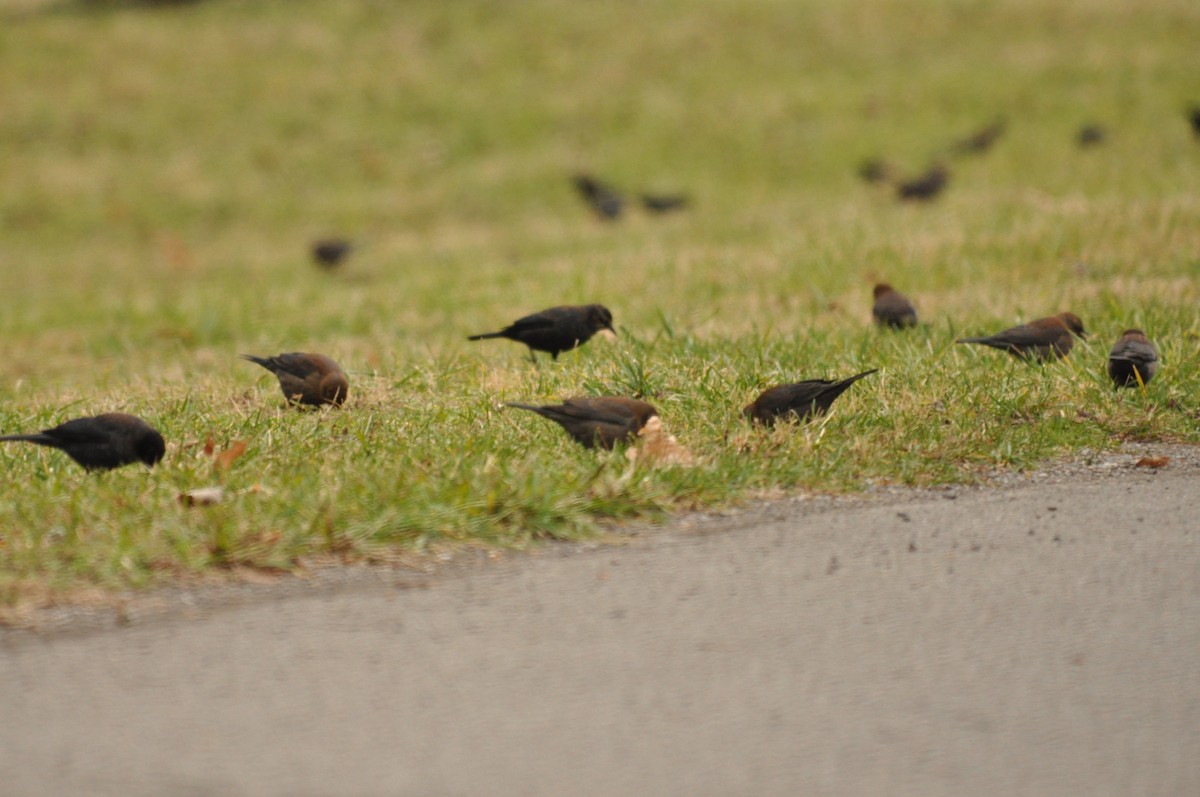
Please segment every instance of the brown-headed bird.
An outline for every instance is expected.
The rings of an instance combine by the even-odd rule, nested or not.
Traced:
[[[770,427],[778,420],[805,420],[811,416],[823,414],[829,409],[835,399],[847,390],[854,382],[879,370],[872,369],[841,380],[809,380],[772,387],[766,390],[753,402],[743,409],[742,414],[753,421]]]
[[[925,173],[906,181],[899,182],[896,188],[898,198],[904,201],[928,201],[937,197],[945,188],[948,183],[950,172],[943,164],[934,164]]]
[[[243,354],[242,358],[257,364],[276,374],[283,394],[289,402],[302,405],[317,406],[327,405],[340,406],[348,396],[348,381],[346,375],[334,360],[322,354],[294,352],[264,358]]]
[[[1137,387],[1140,380],[1143,385],[1149,383],[1158,369],[1159,359],[1157,348],[1140,329],[1128,329],[1123,332],[1110,351],[1107,370],[1116,387]]]
[[[352,251],[354,247],[350,241],[338,238],[329,238],[315,241],[311,246],[312,258],[317,265],[331,270],[339,266],[342,262]]]
[[[1065,357],[1073,347],[1075,337],[1085,338],[1086,334],[1081,320],[1073,313],[1066,312],[1053,316],[1039,319],[1004,330],[994,335],[957,339],[957,343],[975,343],[1007,351],[1017,358],[1044,362],[1052,359]]]
[[[609,221],[616,220],[622,213],[624,206],[624,197],[612,187],[601,182],[589,174],[581,173],[572,177],[572,181],[576,189],[601,220]]]
[[[530,348],[530,357],[536,362],[535,351],[549,352],[554,360],[560,352],[576,348],[586,342],[601,330],[613,331],[611,312],[603,305],[592,304],[576,306],[572,305],[552,307],[521,318],[497,332],[472,335],[467,338],[472,341],[499,338],[505,338],[523,343]]]
[[[123,413],[108,413],[92,417],[77,418],[36,434],[1,436],[0,441],[23,441],[60,449],[88,471],[107,470],[136,462],[152,467],[162,459],[165,453],[165,443],[161,434],[141,418]]]
[[[586,448],[598,447],[611,450],[616,444],[632,441],[651,418],[658,415],[657,410],[647,402],[632,398],[616,396],[578,397],[568,398],[558,405],[533,405],[509,402],[507,406],[531,411],[560,425],[569,435]]]
[[[875,322],[880,325],[898,329],[916,326],[917,322],[917,316],[915,308],[909,299],[904,295],[897,291],[888,283],[876,284],[873,290],[874,299],[872,313]]]

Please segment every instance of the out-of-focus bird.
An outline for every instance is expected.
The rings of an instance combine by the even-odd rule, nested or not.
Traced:
[[[1107,136],[1107,132],[1103,126],[1093,123],[1082,126],[1077,133],[1076,137],[1077,145],[1081,148],[1093,147],[1104,143]]]
[[[684,209],[689,203],[688,196],[681,194],[658,194],[642,193],[640,197],[642,205],[647,212],[661,214]]]
[[[1,436],[0,441],[23,441],[60,449],[88,471],[110,469],[136,462],[152,467],[162,459],[165,453],[165,443],[161,434],[140,417],[122,413],[108,413],[92,417],[77,418],[36,434]]]
[[[743,409],[742,414],[753,421],[771,426],[778,420],[804,420],[811,416],[825,413],[836,398],[848,389],[854,382],[879,370],[872,369],[841,380],[809,380],[772,387],[766,390],[753,402]]]
[[[577,306],[555,306],[521,318],[497,332],[473,335],[468,337],[470,341],[498,338],[505,338],[523,343],[530,348],[530,358],[536,362],[535,351],[549,352],[554,360],[559,353],[581,346],[601,330],[613,331],[611,312],[603,305],[592,304]]]
[[[328,356],[312,353],[292,352],[266,358],[243,354],[242,358],[260,365],[273,373],[278,379],[282,393],[289,402],[302,405],[317,406],[327,405],[340,406],[348,396],[348,380],[340,366]]]
[[[1200,105],[1194,105],[1188,110],[1187,115],[1193,134],[1198,138],[1200,138]]]
[[[897,291],[889,283],[878,283],[873,290],[874,300],[872,310],[873,319],[878,325],[899,329],[916,326],[917,322],[917,314],[914,306],[906,296]]]
[[[1073,313],[1065,312],[1054,316],[1037,319],[1026,324],[1013,327],[990,336],[960,338],[955,342],[980,344],[1007,351],[1015,357],[1028,360],[1045,361],[1066,356],[1073,348],[1075,337],[1085,338],[1086,334],[1081,320]]]
[[[622,213],[625,201],[622,195],[614,188],[601,182],[589,174],[582,173],[572,176],[572,181],[581,196],[601,219],[608,221],[616,220]]]
[[[929,201],[938,196],[947,186],[950,174],[948,168],[941,164],[934,164],[924,173],[915,178],[897,183],[897,197],[903,201]]]
[[[519,403],[507,403],[511,407],[528,410],[557,423],[574,439],[587,448],[598,447],[611,450],[616,444],[630,442],[646,424],[649,419],[658,415],[657,410],[647,402],[632,398],[616,396],[578,397],[568,398],[558,405],[534,405]]]
[[[961,139],[952,146],[952,151],[957,155],[981,154],[990,149],[1006,130],[1006,120],[998,119],[992,123]]]
[[[894,181],[898,175],[898,171],[894,165],[882,158],[869,158],[861,163],[858,169],[859,176],[868,183],[876,184]]]
[[[1110,351],[1107,370],[1116,387],[1137,387],[1140,379],[1142,384],[1148,384],[1157,372],[1159,364],[1159,357],[1157,348],[1140,329],[1125,329]]]
[[[354,248],[354,244],[348,240],[340,238],[328,238],[315,241],[311,244],[311,253],[314,263],[323,268],[332,270],[337,267],[350,255]]]

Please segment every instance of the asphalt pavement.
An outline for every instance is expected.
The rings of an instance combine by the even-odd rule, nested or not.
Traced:
[[[1165,469],[1134,467],[1135,456],[1123,455],[1086,469],[992,488],[881,492],[854,500],[810,499],[765,503],[730,514],[684,517],[611,544],[559,545],[428,576],[377,569],[335,582],[256,587],[227,600],[175,594],[154,612],[125,612],[121,624],[80,623],[0,632],[0,795],[914,795],[1198,795],[1200,786],[1200,472],[1196,457],[1175,456]]]

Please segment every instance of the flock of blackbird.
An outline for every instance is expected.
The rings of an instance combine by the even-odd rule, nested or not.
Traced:
[[[1,436],[0,441],[24,441],[60,449],[87,470],[105,470],[139,461],[151,467],[165,456],[165,443],[161,434],[139,417],[121,413],[111,413],[76,419],[38,433]],[[507,404],[537,414],[556,423],[584,447],[611,449],[618,444],[632,442],[658,411],[642,399],[619,396],[579,396],[555,405]],[[499,331],[470,336],[468,340],[504,338],[525,344],[536,362],[535,351],[547,352],[553,357],[582,345],[603,329],[612,331],[613,314],[601,304],[553,307],[519,319]],[[275,374],[287,402],[310,406],[340,406],[349,395],[348,377],[333,359],[321,354],[293,352],[269,357],[241,356]],[[839,380],[808,380],[769,387],[742,411],[751,422],[771,426],[780,420],[802,420],[826,412],[835,400],[855,382],[878,371],[873,369]],[[956,342],[979,344],[1007,351],[1017,358],[1041,362],[1067,356],[1077,338],[1086,336],[1082,321],[1072,313],[1065,312],[985,336],[962,338]],[[1125,330],[1109,353],[1108,372],[1116,387],[1132,387],[1147,384],[1158,368],[1158,350],[1139,329]],[[877,324],[897,330],[917,325],[917,312],[909,299],[884,282],[874,287],[873,318]]]
[[[87,470],[107,470],[137,462],[153,467],[164,457],[166,448],[162,435],[142,419],[122,412],[73,419],[38,433],[0,436],[0,441],[22,441],[60,449]],[[658,410],[641,399],[618,396],[568,398],[558,405],[507,404],[554,421],[583,446],[609,449],[635,439]],[[556,359],[560,353],[581,346],[602,330],[613,331],[613,315],[600,304],[552,307],[518,319],[499,331],[469,336],[469,341],[503,338],[526,344],[535,363],[538,350]],[[345,372],[330,358],[322,354],[293,352],[269,357],[241,355],[275,374],[287,401],[302,406],[340,406],[348,396],[349,384]],[[1074,313],[1064,312],[984,336],[961,338],[956,342],[990,346],[1027,361],[1043,362],[1067,356],[1076,339],[1086,335],[1082,322]],[[770,387],[742,411],[749,421],[769,426],[780,420],[800,421],[827,411],[834,400],[858,380],[878,371],[873,369],[839,380],[809,380]],[[1159,364],[1158,350],[1140,329],[1127,329],[1120,336],[1109,353],[1107,371],[1116,388],[1145,386],[1154,376]],[[892,165],[878,158],[862,163],[859,173],[867,182],[892,184],[900,200],[930,200],[943,192],[951,172],[940,160],[915,177],[901,178]],[[900,330],[916,326],[918,319],[912,302],[887,283],[874,286],[873,319],[882,326]],[[616,221],[626,209],[626,197],[615,188],[583,173],[571,177],[577,192],[599,218]],[[950,145],[950,155],[972,155],[987,151],[1006,131],[1003,118]],[[354,249],[350,242],[332,237],[312,244],[312,259],[323,268],[336,268]],[[640,205],[649,213],[660,214],[687,208],[688,197],[681,194],[653,194],[639,193]],[[1078,131],[1077,142],[1082,148],[1102,144],[1108,134],[1100,125],[1087,124]],[[1200,105],[1186,112],[1193,134],[1200,138]]]

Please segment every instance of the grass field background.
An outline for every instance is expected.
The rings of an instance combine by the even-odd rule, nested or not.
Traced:
[[[1183,115],[1200,97],[1200,5],[1193,0],[714,2],[239,2],[224,0],[168,5],[0,0],[0,430],[33,431],[79,415],[118,410],[145,416],[170,442],[161,466],[87,475],[60,453],[11,443],[0,449],[0,604],[20,607],[236,566],[293,568],[312,555],[387,556],[460,540],[503,545],[592,533],[596,522],[797,489],[848,491],[876,483],[968,482],[997,467],[1030,467],[1050,456],[1134,439],[1200,441],[1200,146]],[[497,403],[552,400],[579,393],[644,394],[696,462],[661,468],[579,448],[555,426]],[[532,368],[520,344],[464,340],[548,305],[596,301],[611,307],[620,334]],[[915,173],[956,139],[1001,116],[1008,132],[988,154],[953,161],[950,189],[931,205],[903,205],[855,175],[862,159],[881,154]],[[881,367],[840,399],[828,419],[803,427],[751,431],[737,411],[768,384]],[[340,412],[288,412],[272,377],[237,354],[324,351],[350,372],[352,398]],[[1094,335],[1064,362],[1036,368],[952,340],[1071,308]],[[589,169],[622,187],[687,191],[694,206],[671,217],[596,221],[572,193],[568,175]],[[1141,326],[1159,344],[1165,365],[1147,391],[1113,391],[1103,372],[1107,349],[1126,326]],[[883,277],[913,297],[927,325],[904,335],[870,327],[870,285]],[[307,261],[308,241],[332,233],[362,239],[363,246],[340,273],[321,273]],[[211,508],[181,508],[180,491],[222,484],[233,498]],[[242,439],[247,452],[224,471],[202,452],[209,437],[219,451]],[[1080,151],[1073,137],[1089,121],[1109,128],[1104,145]]]

